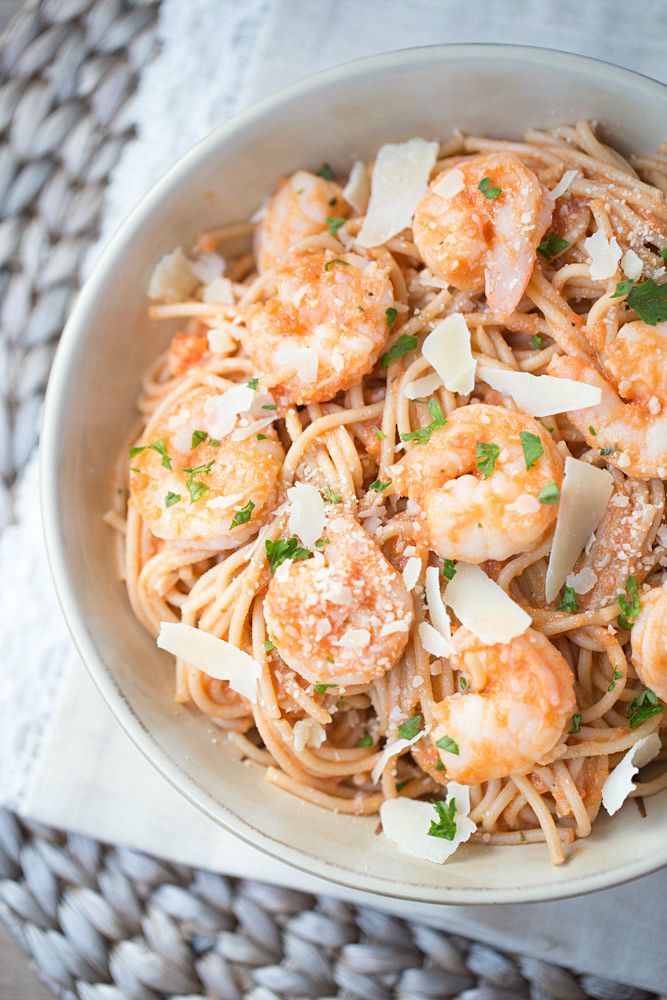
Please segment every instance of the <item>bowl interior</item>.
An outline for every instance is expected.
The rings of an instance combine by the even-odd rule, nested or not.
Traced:
[[[488,46],[445,46],[395,53],[342,67],[294,86],[237,117],[201,143],[166,175],[115,237],[81,295],[62,341],[49,387],[42,442],[43,509],[51,564],[73,636],[98,686],[125,728],[162,772],[208,814],[260,848],[310,872],[361,889],[428,902],[495,902],[545,899],[600,888],[640,874],[667,862],[667,794],[647,800],[647,820],[629,802],[615,819],[601,818],[592,837],[577,844],[564,868],[550,868],[543,844],[512,848],[466,847],[443,867],[408,859],[375,833],[378,820],[337,816],[296,800],[263,782],[261,769],[240,762],[203,716],[173,704],[171,663],[136,622],[114,568],[111,532],[101,520],[108,503],[110,467],[135,418],[134,402],[143,370],[165,343],[166,331],[147,321],[145,291],[152,266],[167,251],[179,244],[187,248],[201,229],[251,215],[280,175],[302,166],[316,168],[325,160],[346,169],[356,157],[370,158],[381,143],[416,136],[444,138],[454,129],[519,139],[526,126],[547,127],[591,117],[603,122],[606,135],[623,151],[652,151],[663,138],[667,109],[667,89],[654,82],[601,63],[541,50]]]

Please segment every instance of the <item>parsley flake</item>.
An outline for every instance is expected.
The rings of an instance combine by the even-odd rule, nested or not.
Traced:
[[[249,500],[246,505],[236,511],[230,524],[230,530],[240,525],[248,523],[250,521],[255,505],[252,500]]]
[[[616,681],[620,680],[623,676],[623,673],[616,669],[614,669],[611,682],[608,687],[608,692],[615,690],[616,685]]]
[[[324,271],[330,271],[333,265],[337,263],[346,266],[350,266],[348,262],[342,259],[338,258],[334,258],[327,262],[324,266]]]
[[[459,677],[459,686],[462,691],[466,690],[468,686],[468,682],[465,676],[461,675]]]
[[[368,488],[374,492],[381,493],[385,491],[391,484],[392,480],[384,481],[377,479],[370,484]]]
[[[210,462],[196,467],[192,467],[184,468],[183,471],[188,473],[192,475],[201,474],[209,474],[215,461],[211,460]]]
[[[573,735],[580,733],[582,722],[582,716],[580,713],[576,713],[572,716],[571,723],[571,727],[567,733]]]
[[[331,486],[329,484],[324,494],[324,498],[330,503],[337,504],[342,502],[342,497],[334,493]]]
[[[643,722],[652,717],[664,711],[664,705],[660,703],[657,696],[650,688],[644,687],[641,693],[630,704],[628,708],[628,716],[631,728],[635,728]]]
[[[336,687],[336,684],[326,683],[319,683],[315,685],[315,691],[320,694],[324,694],[328,689]]]
[[[531,336],[532,347],[536,350],[540,348],[543,342],[543,338],[541,334],[536,334]]]
[[[365,733],[363,737],[354,745],[357,747],[368,747],[373,745],[373,739],[369,733]]]
[[[262,405],[262,409],[264,410],[271,411],[276,411],[277,409],[277,404],[273,403],[274,404],[266,404]]]
[[[397,315],[397,310],[392,307],[388,307],[385,312],[385,319],[387,327],[390,331],[396,321]]]
[[[438,759],[435,764],[434,767],[436,771],[443,771],[445,770],[445,766],[441,759]]]
[[[451,581],[456,574],[456,570],[455,565],[453,560],[449,559],[444,559],[442,573],[445,578]]]
[[[294,536],[288,539],[278,539],[274,541],[268,540],[265,541],[265,548],[271,572],[273,574],[281,564],[287,560],[299,560],[306,559],[311,555],[309,550],[300,546],[297,538]]]
[[[599,449],[599,454],[604,457],[614,453],[615,449],[613,446],[605,446]]]
[[[326,161],[316,173],[316,175],[321,177],[326,180],[330,181],[335,179],[335,174],[332,168]]]
[[[487,199],[492,200],[496,199],[502,192],[502,188],[495,186],[491,186],[491,179],[487,176],[482,179],[478,185],[478,189]]]
[[[427,835],[453,841],[456,835],[456,803],[455,799],[451,799],[448,803],[440,801],[433,803],[438,819],[432,820]]]
[[[619,298],[628,295],[634,284],[633,279],[626,279],[617,283],[615,290],[611,297],[614,298]]]
[[[570,613],[576,613],[579,611],[579,607],[574,588],[570,586],[565,586],[563,592],[561,599],[557,607],[558,610]]]
[[[626,590],[629,597],[624,594],[618,594],[618,602],[621,613],[617,619],[618,625],[625,630],[631,630],[632,626],[636,621],[640,610],[640,602],[638,592],[638,584],[635,576],[632,575],[628,577],[626,584]]]
[[[191,445],[191,450],[193,450],[201,443],[205,441],[208,435],[206,431],[199,430],[195,430],[192,434]]]
[[[531,468],[539,458],[543,455],[544,451],[540,438],[536,435],[526,431],[521,431],[519,435],[524,456],[526,468],[527,470]]]
[[[251,379],[246,383],[247,387],[254,391],[258,390],[259,383],[259,379],[256,377]]]
[[[211,437],[209,440],[209,444],[213,447],[219,447],[221,443],[219,439]]]
[[[416,715],[401,723],[398,727],[398,734],[399,738],[409,740],[414,738],[419,732],[422,726],[422,715]]]
[[[447,421],[438,401],[435,399],[431,399],[428,404],[429,412],[432,418],[431,423],[423,427],[411,432],[401,434],[401,441],[409,441],[413,440],[421,444],[427,443],[430,439],[433,431],[446,425]]]
[[[538,251],[546,260],[552,260],[570,246],[569,242],[556,234],[551,233],[538,244]]]
[[[326,545],[330,544],[330,539],[320,539],[315,542],[315,548],[318,549],[323,549]]]
[[[396,783],[396,791],[399,793],[414,779],[408,778]]]
[[[333,236],[337,236],[338,231],[345,222],[347,220],[343,217],[335,216],[327,216],[326,222],[329,233]]]
[[[267,436],[261,433],[256,434],[256,439],[259,441],[267,440]]]
[[[210,488],[200,480],[196,480],[191,476],[186,483],[190,498],[193,503],[199,500]]]
[[[552,505],[559,502],[560,496],[560,491],[554,480],[552,480],[539,491],[537,498],[540,503],[546,505]]]
[[[477,442],[476,451],[476,467],[482,474],[485,479],[488,479],[494,469],[500,450],[497,444],[490,442]]]
[[[166,445],[163,439],[159,439],[155,442],[144,446],[133,446],[129,448],[129,457],[132,458],[147,449],[156,451],[161,457],[161,465],[171,471],[172,469],[172,463],[168,453]]]
[[[263,645],[264,647],[265,652],[270,652],[274,650],[275,648],[275,644],[270,640],[265,640]]]
[[[633,285],[628,294],[627,305],[638,314],[641,320],[649,325],[654,326],[658,323],[667,321],[667,282],[659,285],[649,278],[639,284]]]
[[[589,424],[588,430],[592,437],[593,436],[597,436],[597,432],[593,426]]]
[[[378,441],[383,441],[387,435],[379,428],[374,426],[373,431],[375,436]]]
[[[169,491],[165,497],[165,507],[168,508],[172,506],[181,500],[181,495],[171,491]]]
[[[380,361],[381,367],[388,367],[391,363],[417,347],[419,338],[415,335],[408,335],[404,334],[400,336],[389,350],[381,355]]]
[[[458,745],[453,739],[446,735],[436,741],[435,745],[440,749],[458,756],[460,752]]]

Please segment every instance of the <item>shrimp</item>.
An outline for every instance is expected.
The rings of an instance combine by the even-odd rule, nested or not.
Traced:
[[[534,548],[555,521],[558,507],[552,500],[544,502],[539,499],[541,492],[552,483],[560,490],[563,474],[563,460],[550,434],[532,417],[499,406],[480,404],[459,408],[447,417],[447,425],[435,431],[427,444],[414,444],[403,460],[389,470],[397,492],[416,502],[422,510],[423,526],[431,549],[443,557],[478,563],[491,559],[502,560]],[[529,459],[522,442],[521,434],[531,436],[522,440],[531,443],[539,457],[527,468]]]
[[[353,253],[344,253],[340,257],[328,250],[289,256],[275,272],[275,293],[264,302],[251,305],[247,311],[247,326],[240,334],[245,351],[263,373],[272,373],[281,369],[286,372],[276,386],[276,393],[283,400],[301,404],[331,400],[338,392],[354,386],[374,367],[387,336],[386,310],[394,305],[393,287],[389,278],[389,267]],[[317,365],[312,380],[294,369],[293,351],[305,348]]]
[[[445,171],[434,180],[415,212],[413,229],[416,246],[430,271],[462,291],[485,292],[489,308],[500,311],[513,311],[522,297],[533,270],[538,246],[551,220],[553,202],[533,172],[514,156],[506,153],[490,153],[463,161]]]
[[[667,585],[652,589],[641,596],[639,616],[631,631],[632,655],[632,662],[643,684],[653,690],[660,699],[667,702]]]
[[[451,695],[434,704],[431,740],[439,749],[448,779],[471,785],[530,771],[536,764],[547,763],[554,758],[576,708],[573,674],[566,660],[543,634],[532,629],[506,643],[486,645],[465,628],[460,628],[454,637],[452,664],[466,675],[468,684],[464,692]]]
[[[275,266],[295,242],[326,230],[328,217],[346,218],[349,214],[349,207],[343,198],[342,188],[334,182],[306,171],[300,170],[284,180],[267,204],[263,219],[257,233],[256,250],[259,271],[263,272]]]
[[[205,331],[198,332],[182,331],[176,333],[172,339],[168,354],[168,367],[172,377],[180,376],[190,367],[198,362],[209,349],[208,336]]]
[[[412,603],[402,578],[386,559],[378,546],[352,516],[335,513],[330,517],[325,528],[322,547],[310,559],[282,562],[271,579],[264,601],[264,612],[268,633],[283,661],[311,683],[339,685],[370,683],[395,665],[404,651],[412,622]]]
[[[601,451],[609,464],[618,468],[628,476],[640,479],[667,478],[667,395],[663,400],[655,393],[647,398],[647,394],[655,389],[664,392],[659,367],[665,365],[664,353],[651,357],[655,349],[649,341],[634,356],[627,358],[626,378],[618,384],[618,391],[599,372],[592,363],[579,357],[553,356],[547,369],[548,374],[597,386],[601,391],[601,402],[596,406],[567,412],[567,418],[578,430],[590,448]],[[621,353],[627,349],[622,343],[611,355],[610,365],[618,376]],[[634,337],[634,332],[627,337],[628,348]],[[625,395],[633,401],[626,402],[621,395]],[[621,336],[625,327],[618,334],[617,341]]]
[[[146,427],[139,445],[131,450],[130,490],[132,499],[153,534],[161,539],[177,539],[187,542],[205,541],[213,548],[243,541],[255,533],[277,502],[279,474],[284,460],[284,451],[273,428],[267,425],[266,411],[258,409],[263,419],[256,421],[263,434],[254,433],[249,419],[264,397],[245,386],[237,386],[223,393],[202,385],[183,393],[169,409],[160,408]],[[239,519],[234,516],[243,509],[245,514]]]

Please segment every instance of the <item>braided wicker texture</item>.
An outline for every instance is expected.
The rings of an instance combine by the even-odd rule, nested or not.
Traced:
[[[195,1000],[269,1000],[330,997],[377,1000],[457,997],[461,1000],[585,1000],[643,1000],[657,995],[588,976],[580,976],[533,958],[502,954],[486,945],[335,900],[157,861],[151,857],[19,820],[0,809],[0,914],[56,995],[67,1000]],[[79,281],[86,252],[96,239],[107,178],[131,132],[122,114],[142,66],[153,54],[157,3],[152,0],[32,0],[12,22],[0,45],[0,527],[11,518],[11,488],[37,441],[39,411],[56,343]]]

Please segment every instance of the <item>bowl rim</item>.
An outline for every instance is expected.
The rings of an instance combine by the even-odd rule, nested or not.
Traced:
[[[485,904],[535,902],[566,898],[618,885],[667,866],[667,840],[661,855],[610,866],[588,874],[567,877],[567,869],[561,869],[565,877],[557,883],[540,883],[524,888],[475,887],[431,888],[422,883],[417,887],[401,880],[380,882],[373,875],[354,875],[320,857],[286,844],[250,824],[227,804],[215,799],[161,747],[122,692],[103,659],[79,609],[76,586],[69,569],[60,517],[58,452],[62,442],[58,435],[68,408],[68,374],[80,354],[95,308],[95,302],[115,262],[166,195],[178,188],[191,170],[231,139],[280,106],[287,105],[312,90],[358,74],[362,76],[407,67],[416,61],[522,59],[566,71],[570,67],[585,70],[644,90],[648,98],[667,96],[667,85],[647,75],[601,59],[544,47],[496,43],[448,43],[400,49],[346,62],[298,80],[257,101],[220,124],[177,159],[138,202],[105,245],[77,297],[62,334],[49,377],[42,419],[39,455],[40,504],[47,559],[61,609],[76,649],[95,685],[117,721],[146,759],[184,796],[210,818],[253,847],[280,862],[350,890],[370,892],[377,896],[418,903]]]

